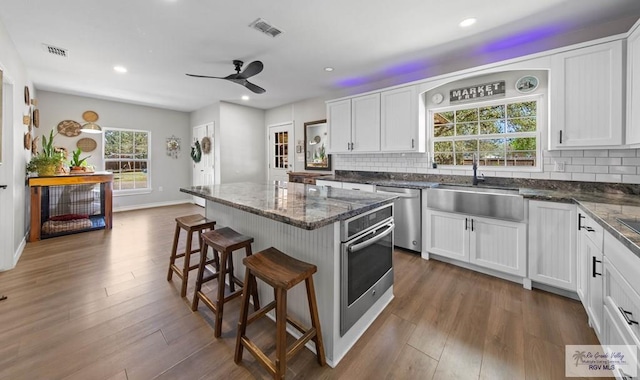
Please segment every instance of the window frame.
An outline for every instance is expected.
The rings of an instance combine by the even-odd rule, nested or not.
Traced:
[[[490,166],[478,165],[482,170],[489,171],[520,172],[541,172],[543,168],[543,132],[546,128],[547,112],[543,94],[532,94],[529,95],[471,102],[467,102],[436,108],[429,109],[427,113],[427,119],[429,146],[429,151],[432,161],[435,156],[434,147],[434,143],[442,141],[452,141],[469,140],[472,138],[479,140],[485,137],[488,139],[495,138],[503,138],[536,137],[536,165],[532,166]],[[536,132],[523,132],[480,135],[482,134],[470,135],[451,136],[438,138],[434,138],[434,113],[450,112],[463,109],[487,107],[498,105],[505,105],[535,100],[536,104]],[[448,165],[438,164],[438,168],[453,170],[469,170],[471,165]]]
[[[103,132],[102,135],[102,151],[101,155],[103,167],[107,170],[107,162],[111,162],[122,161],[122,159],[109,159],[105,158],[106,136],[106,131],[129,132],[139,132],[147,134],[147,159],[131,159],[128,161],[142,162],[146,162],[147,166],[147,187],[143,188],[129,189],[119,190],[113,189],[113,196],[120,196],[135,195],[151,193],[153,188],[152,183],[151,171],[152,161],[152,151],[151,147],[152,141],[152,133],[148,130],[125,128],[102,127]]]

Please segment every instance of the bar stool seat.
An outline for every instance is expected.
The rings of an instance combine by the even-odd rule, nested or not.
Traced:
[[[202,235],[202,247],[196,283],[196,287],[192,303],[192,311],[197,311],[200,299],[216,316],[214,335],[216,337],[220,337],[224,305],[227,302],[242,295],[242,291],[245,287],[244,283],[234,275],[234,270],[232,256],[233,251],[245,248],[245,257],[250,257],[252,253],[251,243],[252,245],[254,238],[242,235],[227,226],[216,230],[212,230],[207,232]],[[207,277],[204,277],[204,271],[207,261],[207,256],[208,246],[214,250],[214,256],[220,255],[220,264],[217,268],[217,272]],[[202,291],[202,284],[217,278],[218,282],[217,296],[214,302]],[[251,287],[255,310],[259,309],[259,303],[257,291],[257,287]],[[225,297],[225,278],[228,273],[230,293]],[[236,284],[242,289],[235,289]]]
[[[317,361],[323,367],[326,363],[325,353],[320,325],[313,281],[313,275],[317,270],[316,266],[293,258],[272,247],[243,259],[246,268],[245,277],[245,282],[250,289],[256,285],[256,277],[274,288],[275,300],[252,314],[247,316],[249,300],[248,295],[249,289],[244,294],[237,334],[234,362],[239,363],[242,359],[244,347],[277,379],[284,378],[286,370],[286,361],[302,349],[309,340],[313,340],[315,344]],[[276,309],[276,358],[274,363],[246,335],[246,327],[265,315],[274,308]],[[312,328],[306,328],[298,321],[287,315],[287,291],[304,280],[305,281]],[[286,347],[286,325],[287,321],[303,335],[289,347]]]
[[[202,246],[201,239],[202,233],[208,230],[213,230],[216,222],[199,214],[175,217],[176,225],[168,272],[167,281],[171,281],[174,273],[181,278],[182,282],[180,294],[182,298],[186,296],[188,277],[189,271],[197,269],[199,265],[190,265],[190,260],[191,254],[199,252]],[[187,231],[187,237],[185,251],[178,254],[177,249],[180,236],[181,230]],[[199,245],[197,249],[192,248],[193,233],[198,232],[198,237]],[[184,257],[183,267],[179,268],[175,263],[177,258]]]

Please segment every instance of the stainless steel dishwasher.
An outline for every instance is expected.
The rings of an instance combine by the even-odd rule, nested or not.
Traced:
[[[421,190],[405,188],[376,186],[376,192],[381,193],[386,193],[398,196],[394,203],[395,241],[396,246],[421,253],[422,247],[421,207]]]

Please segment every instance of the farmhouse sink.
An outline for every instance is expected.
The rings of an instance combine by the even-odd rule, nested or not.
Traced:
[[[491,187],[482,187],[458,185],[439,185],[439,187],[429,188],[427,194],[427,207],[430,209],[449,212],[461,213],[471,215],[489,217],[503,220],[518,221],[524,220],[524,198],[519,194],[519,189]]]

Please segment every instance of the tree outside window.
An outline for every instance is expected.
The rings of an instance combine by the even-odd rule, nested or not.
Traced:
[[[517,102],[471,107],[466,107],[438,112],[433,112],[433,132],[432,136],[434,161],[440,165],[471,165],[474,157],[478,157],[479,165],[498,167],[521,166],[536,167],[538,158],[537,123],[537,99]]]
[[[113,191],[129,190],[150,189],[149,170],[149,147],[150,133],[146,131],[103,128],[104,134],[104,153],[105,169],[114,173]]]

